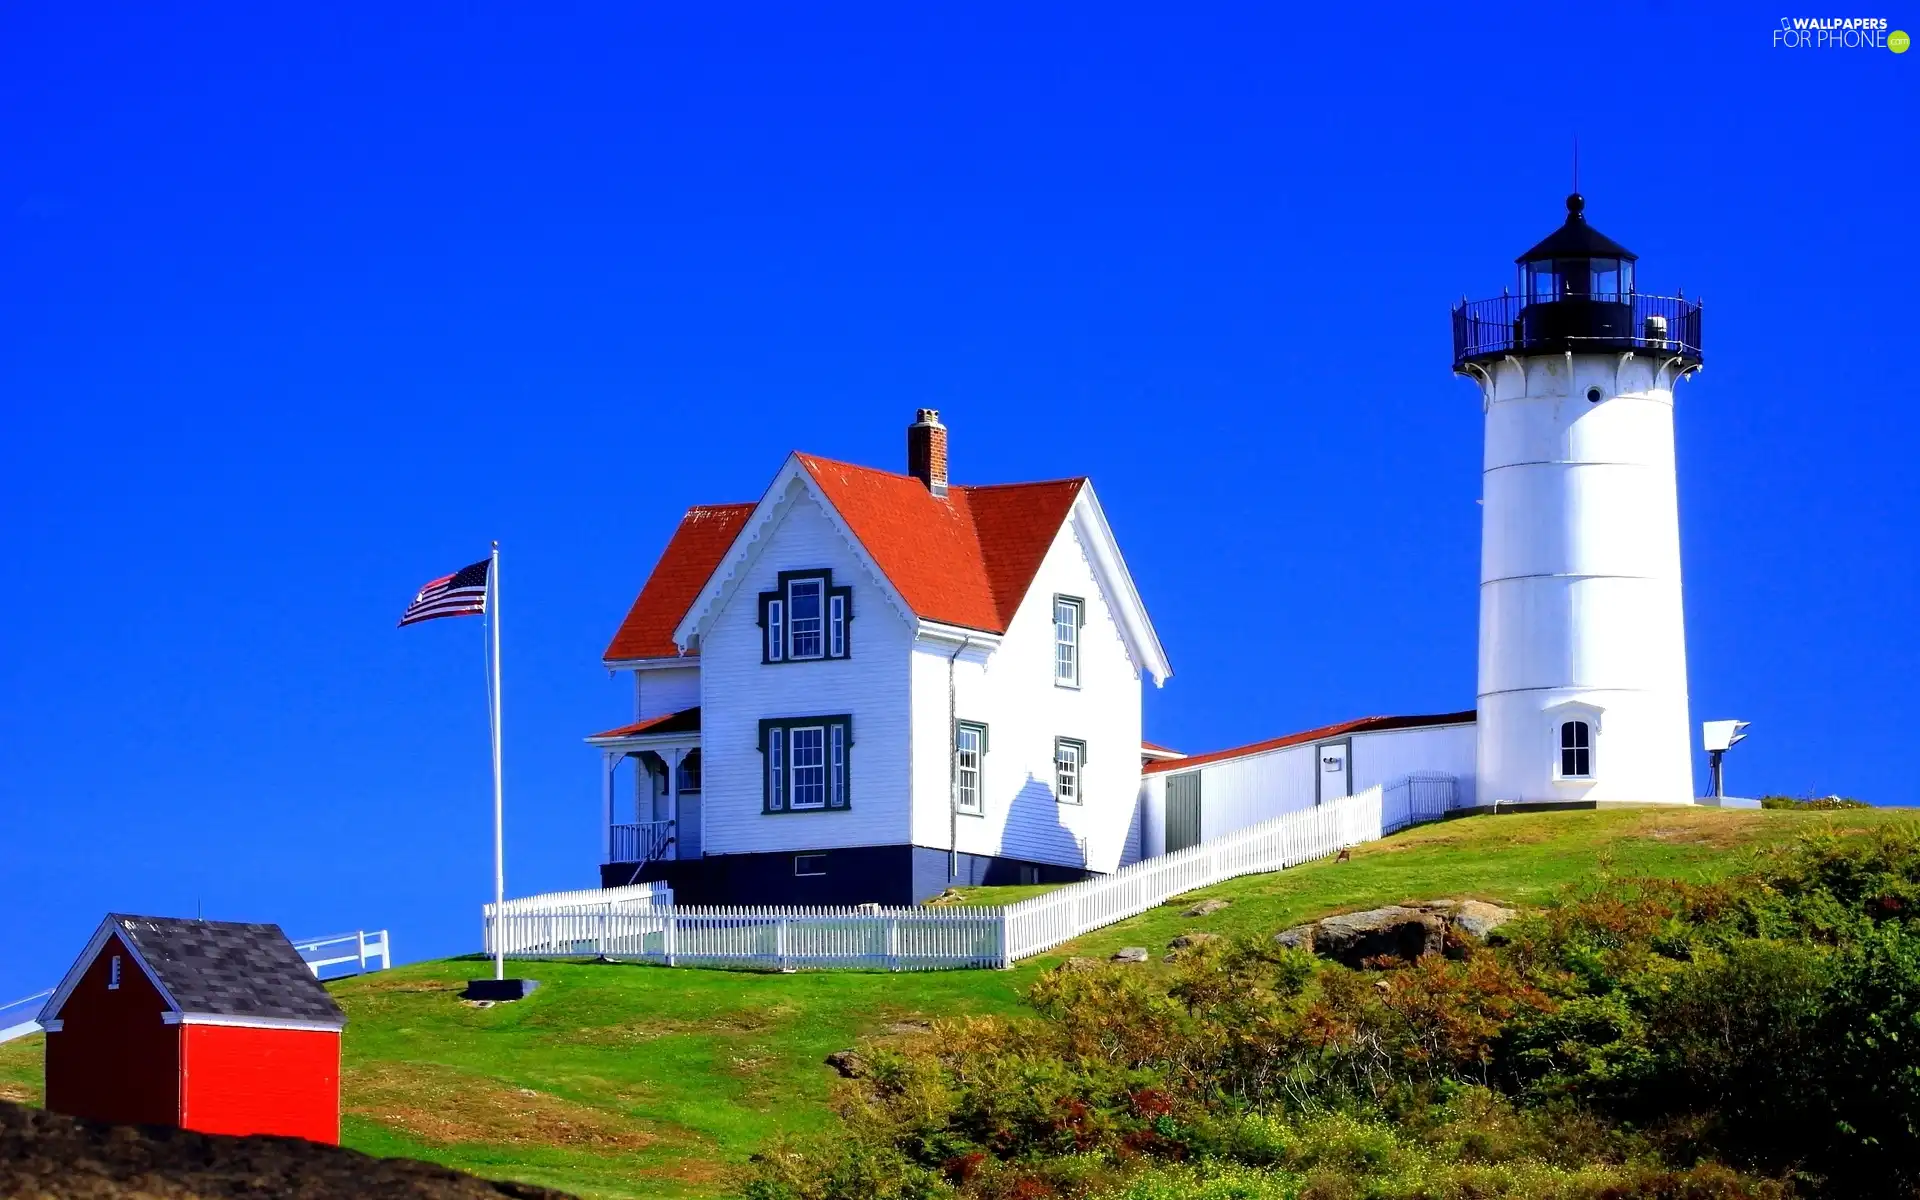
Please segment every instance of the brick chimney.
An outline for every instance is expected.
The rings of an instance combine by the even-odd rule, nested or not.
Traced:
[[[938,410],[922,408],[916,411],[916,420],[907,430],[908,473],[924,483],[932,495],[943,498],[947,493],[948,471],[947,428],[941,423]]]

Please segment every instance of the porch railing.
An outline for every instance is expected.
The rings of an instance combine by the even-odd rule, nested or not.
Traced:
[[[898,970],[1003,967],[1157,906],[1174,896],[1242,875],[1286,869],[1443,815],[1454,803],[1458,783],[1450,776],[1420,774],[1267,821],[1180,851],[1135,863],[1118,871],[1002,908],[851,907],[835,908],[675,907],[670,891],[658,885],[537,896],[508,902],[499,920],[485,905],[483,941],[490,954],[498,936],[507,955],[524,958],[603,957],[682,965],[759,967],[763,969],[852,968]]]
[[[670,820],[615,824],[610,829],[609,848],[610,862],[625,863],[648,863],[665,857],[675,841],[674,832],[675,821]]]

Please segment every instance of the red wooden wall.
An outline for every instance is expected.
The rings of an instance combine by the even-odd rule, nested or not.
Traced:
[[[182,1127],[204,1132],[230,1134],[269,1133],[337,1144],[339,1140],[340,1035],[332,1032],[194,1024],[182,1026]]]
[[[50,1111],[118,1123],[177,1124],[179,1115],[179,1027],[163,1023],[166,1002],[116,935],[109,938],[59,1012],[62,1028],[45,1036],[45,1104]],[[115,954],[121,958],[120,988],[109,989],[110,963]]]

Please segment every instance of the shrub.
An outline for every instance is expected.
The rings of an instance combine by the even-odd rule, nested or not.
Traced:
[[[824,1142],[780,1144],[756,1161],[742,1185],[753,1200],[878,1200],[1203,1197],[1308,1200],[1533,1196],[1630,1200],[1771,1200],[1789,1195],[1911,1197],[1920,1192],[1920,833],[1904,826],[1848,838],[1817,831],[1720,885],[1597,878],[1509,928],[1502,947],[1463,947],[1390,971],[1354,971],[1258,940],[1210,943],[1161,970],[1052,971],[1031,987],[1028,1017],[957,1020],[905,1049],[869,1048],[872,1074],[838,1093],[845,1134]]]
[[[1782,795],[1769,795],[1759,799],[1763,809],[1830,811],[1872,807],[1867,802],[1852,798],[1835,795],[1820,797],[1810,795],[1803,798],[1795,798]]]

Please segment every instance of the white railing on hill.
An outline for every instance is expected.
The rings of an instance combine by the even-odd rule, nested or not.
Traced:
[[[339,935],[292,941],[294,946],[316,978],[320,978],[323,970],[351,965],[355,969],[338,973],[328,978],[342,978],[375,970],[392,968],[391,937],[388,930],[368,931],[363,930]],[[379,965],[369,965],[375,959]]]
[[[1458,781],[1453,775],[1435,772],[1415,772],[1386,785],[1383,790],[1383,830],[1389,833],[1412,824],[1440,819],[1459,804]]]
[[[1242,875],[1278,871],[1326,856],[1389,832],[1382,822],[1382,788],[1376,786],[1361,793],[1295,813],[1286,814],[1179,851],[1141,861],[1104,876],[1023,901],[1006,908],[1007,946],[1004,964],[1045,951],[1075,937],[1157,907],[1169,898]]]
[[[1451,776],[1418,774],[1304,811],[1290,813],[1174,853],[1138,862],[1115,872],[1002,908],[853,907],[839,908],[675,907],[670,889],[660,884],[554,893],[508,901],[497,919],[492,905],[483,906],[484,948],[491,955],[499,936],[505,955],[523,958],[601,957],[683,965],[777,968],[859,968],[896,970],[1006,967],[1086,933],[1157,907],[1172,897],[1243,875],[1286,869],[1442,816],[1453,805],[1458,787]]]
[[[52,994],[53,989],[47,989],[0,1006],[0,1043],[42,1031],[37,1019],[45,999]]]

